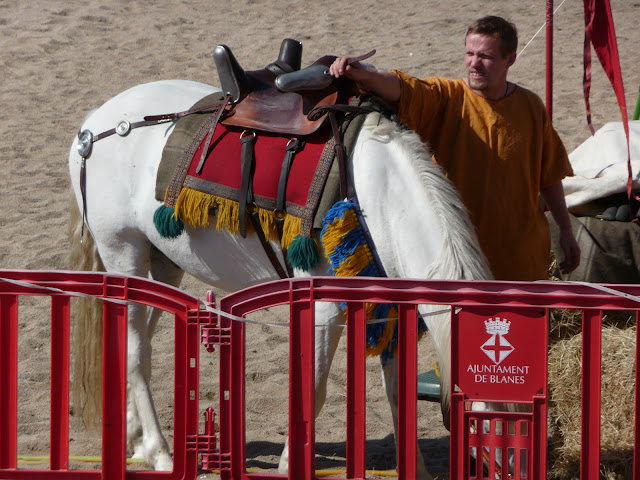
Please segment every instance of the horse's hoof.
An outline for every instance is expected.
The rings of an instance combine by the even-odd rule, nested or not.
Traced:
[[[173,463],[172,459],[170,455],[161,455],[157,460],[154,466],[154,470],[159,471],[172,471],[173,469]]]

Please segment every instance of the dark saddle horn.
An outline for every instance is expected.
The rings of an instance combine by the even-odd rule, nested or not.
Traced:
[[[277,75],[288,73],[300,70],[301,66],[302,54],[303,46],[301,42],[290,38],[285,38],[282,42],[279,54],[277,60],[266,67],[266,69]]]

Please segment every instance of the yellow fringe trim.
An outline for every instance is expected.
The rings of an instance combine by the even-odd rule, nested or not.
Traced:
[[[239,231],[239,206],[238,202],[188,188],[183,188],[176,202],[174,216],[190,226],[207,228],[211,226],[210,215],[216,215],[216,229],[228,231],[236,235]],[[283,228],[283,237],[280,241],[284,249],[288,248],[296,236],[300,234],[301,226],[301,219],[291,215],[286,215]],[[267,241],[278,240],[278,236],[275,217],[273,211],[259,208],[258,211],[260,222]],[[247,232],[255,232],[249,221],[247,225]]]
[[[287,215],[284,222],[283,231],[283,238],[281,239],[282,247],[288,249],[295,238],[300,234],[301,230],[301,218],[290,215]]]
[[[217,197],[209,195],[187,188],[183,188],[177,200],[174,215],[175,217],[192,226],[201,226],[210,227],[209,211],[217,206]]]

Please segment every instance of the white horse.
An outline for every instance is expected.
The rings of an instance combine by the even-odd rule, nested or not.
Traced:
[[[174,124],[163,124],[133,130],[124,138],[114,135],[96,142],[86,162],[86,224],[98,250],[91,248],[89,235],[85,234],[84,251],[99,256],[108,272],[146,277],[177,286],[184,271],[207,283],[229,291],[276,279],[277,275],[255,234],[242,238],[224,231],[189,227],[176,239],[161,238],[154,225],[153,216],[160,203],[155,198],[156,175],[162,152]],[[491,275],[461,201],[417,135],[376,114],[368,114],[350,159],[349,174],[378,255],[388,277],[458,279],[488,279]],[[151,351],[150,342],[158,317],[157,311],[130,306],[128,325],[128,445],[135,457],[144,459],[157,470],[169,470],[173,467],[170,451],[160,429],[149,387]],[[81,127],[96,134],[115,127],[121,120],[136,121],[147,115],[183,111],[217,89],[200,83],[175,80],[139,85],[116,96],[90,115]],[[323,406],[329,369],[341,332],[340,328],[319,328],[316,337],[316,416]],[[426,322],[435,343],[442,371],[444,402],[448,401],[449,386],[450,318],[446,315],[426,316]],[[397,362],[392,360],[383,365],[383,379],[397,431]],[[69,159],[70,174],[77,204],[83,206],[80,185],[81,159],[74,140]],[[316,323],[329,325],[343,323],[343,314],[335,304],[321,303],[316,308]],[[328,266],[322,265],[310,271],[295,270],[295,276],[327,275]],[[83,217],[76,215],[72,248],[78,248]],[[431,478],[418,454],[419,478]],[[288,451],[286,444],[280,464],[281,473],[287,471]],[[99,336],[79,327],[78,334]],[[74,258],[87,262],[82,253],[77,253]],[[421,314],[429,313],[429,307],[421,307]],[[85,386],[85,392],[96,391]]]

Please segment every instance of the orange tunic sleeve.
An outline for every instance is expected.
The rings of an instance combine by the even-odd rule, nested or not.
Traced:
[[[479,241],[492,269],[495,278],[506,280],[533,280],[547,278],[550,243],[548,226],[539,202],[540,189],[554,184],[572,172],[564,146],[551,124],[543,104],[537,95],[521,87],[501,100],[489,100],[476,94],[460,80],[432,78],[420,80],[396,71],[402,86],[399,108],[400,120],[420,135],[423,140],[431,146],[435,159],[444,169],[457,188],[476,228]]]

